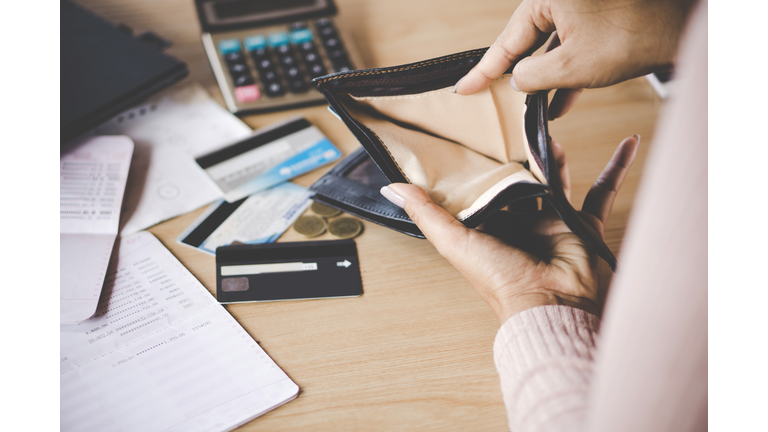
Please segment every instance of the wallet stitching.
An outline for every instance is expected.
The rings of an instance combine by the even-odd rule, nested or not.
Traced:
[[[351,200],[347,197],[338,194],[334,192],[325,192],[324,190],[323,194],[334,198],[339,201],[355,207],[367,210],[376,215],[388,216],[390,218],[406,222],[410,221],[400,215],[396,213],[388,212],[381,212],[380,207],[373,207],[356,202]]]
[[[431,96],[439,93],[448,92],[448,88],[443,88],[445,89],[435,90],[423,93],[411,95],[387,96],[363,96],[359,97],[351,94],[349,95],[354,99],[359,101],[372,100],[387,100],[408,99],[419,98]]]
[[[374,75],[404,71],[432,65],[444,63],[465,58],[472,57],[478,54],[485,52],[485,49],[477,50],[454,55],[439,60],[432,60],[404,67],[392,69],[357,72],[335,76],[324,79],[318,81],[317,84],[321,84],[331,80],[362,76]]]

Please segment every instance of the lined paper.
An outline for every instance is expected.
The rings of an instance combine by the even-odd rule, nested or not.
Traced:
[[[120,240],[119,257],[111,265],[96,314],[81,324],[61,325],[61,429],[83,431],[193,431],[230,430],[296,397],[299,389],[213,297],[151,233],[141,232]]]

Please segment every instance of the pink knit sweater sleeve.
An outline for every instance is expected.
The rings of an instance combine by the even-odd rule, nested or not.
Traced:
[[[624,241],[618,273],[614,277],[602,321],[583,311],[563,306],[543,306],[524,311],[507,320],[499,330],[493,347],[511,431],[516,432],[536,431],[645,432],[693,432],[707,429],[708,406],[707,233],[708,224],[707,173],[707,1],[702,1],[695,10],[679,52],[679,67],[673,94],[661,115],[656,137],[649,154]],[[596,345],[597,325],[601,325],[599,351]]]
[[[494,345],[495,362],[500,376],[510,429],[517,432],[580,430],[584,423],[591,378],[599,319],[595,316],[581,310],[564,306],[541,306],[524,311],[514,316],[504,323],[497,334]]]

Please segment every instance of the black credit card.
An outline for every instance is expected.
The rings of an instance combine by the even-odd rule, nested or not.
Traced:
[[[217,300],[221,303],[227,303],[328,298],[361,296],[362,292],[362,284],[355,240],[349,240],[277,243],[246,245],[223,246],[216,249],[217,285]]]

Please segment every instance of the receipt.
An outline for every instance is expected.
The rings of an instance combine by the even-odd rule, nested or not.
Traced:
[[[133,142],[126,136],[103,136],[88,138],[70,146],[60,157],[60,322],[78,322],[87,319],[94,314],[100,294],[115,240],[117,236],[121,206],[134,146]]]

